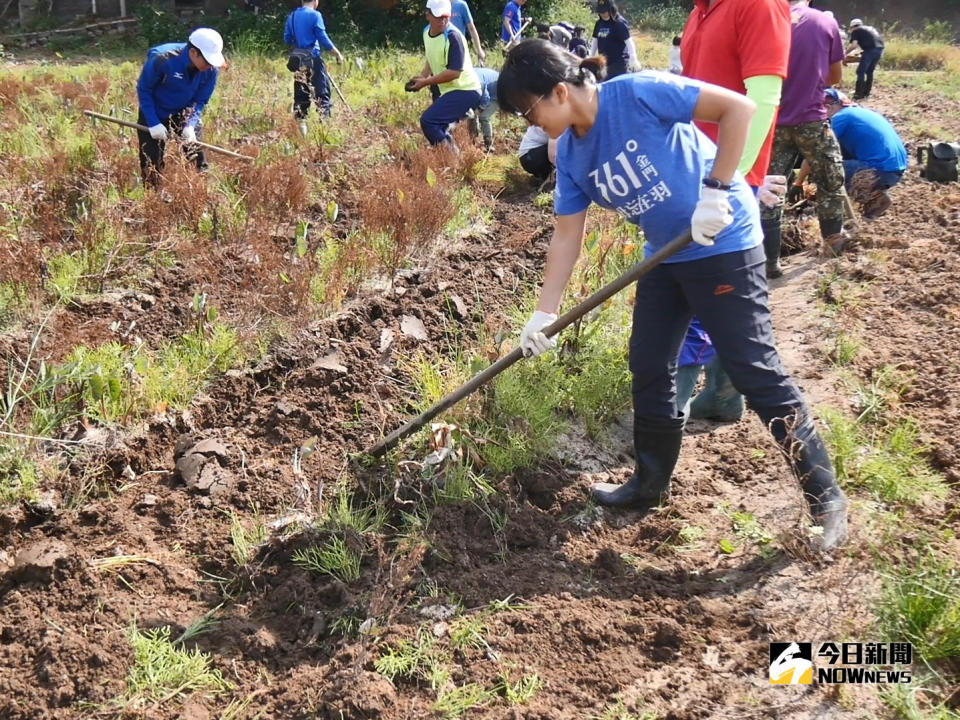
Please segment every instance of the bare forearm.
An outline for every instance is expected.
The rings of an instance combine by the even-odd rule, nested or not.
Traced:
[[[579,233],[566,231],[558,227],[555,231],[548,250],[541,291],[537,309],[549,313],[558,313],[564,292],[578,258],[580,254],[583,234],[581,224]],[[558,219],[558,224],[562,219]]]

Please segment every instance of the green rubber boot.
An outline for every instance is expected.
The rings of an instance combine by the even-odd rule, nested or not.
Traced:
[[[742,418],[745,407],[743,397],[736,389],[723,369],[718,356],[714,357],[705,369],[705,386],[690,404],[690,418],[726,421],[737,421]]]

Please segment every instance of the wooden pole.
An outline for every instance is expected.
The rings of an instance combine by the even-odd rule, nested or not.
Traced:
[[[605,286],[560,317],[543,331],[548,337],[552,337],[655,268],[663,261],[691,242],[692,238],[689,230],[686,234],[673,240],[648,258],[638,263],[615,280]],[[366,452],[378,457],[396,445],[401,440],[419,429],[436,416],[480,388],[523,357],[522,350],[518,347],[501,358],[430,408],[383,439]]]
[[[88,110],[84,110],[84,114],[92,118],[111,122],[122,126],[140,130],[148,133],[150,129],[145,126]],[[249,162],[253,162],[255,158],[237,153],[233,151],[199,141],[195,141],[194,144],[205,149]]]

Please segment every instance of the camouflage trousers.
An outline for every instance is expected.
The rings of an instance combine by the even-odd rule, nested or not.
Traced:
[[[839,232],[842,228],[844,213],[843,190],[844,186],[844,167],[840,147],[827,119],[793,126],[780,126],[776,128],[768,174],[789,176],[800,154],[811,166],[810,180],[817,185],[817,212],[822,238]],[[761,217],[766,223],[779,222],[782,214],[782,203],[770,209],[761,204]]]

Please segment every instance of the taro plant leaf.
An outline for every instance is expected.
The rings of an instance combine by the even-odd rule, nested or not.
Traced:
[[[304,257],[308,249],[307,241],[308,221],[300,220],[297,225],[295,237],[295,251],[298,258]],[[329,206],[328,208],[328,216],[329,214]]]
[[[592,252],[595,248],[599,240],[599,234],[596,230],[592,230],[587,236],[585,240],[585,247],[588,252]]]
[[[216,321],[218,313],[216,307],[210,306],[207,310],[206,316],[208,322],[213,323]]]
[[[331,224],[336,222],[339,214],[339,206],[335,201],[331,200],[328,204],[326,210],[327,219]]]
[[[402,190],[398,188],[397,190],[397,194],[398,204],[403,204],[405,198],[405,194]]]
[[[728,539],[724,538],[719,541],[719,545],[722,552],[726,554],[731,554],[735,551],[735,547],[733,543]]]
[[[279,273],[279,278],[283,283],[288,284],[290,283],[290,278],[286,273],[282,272]]]
[[[102,375],[98,372],[94,372],[89,378],[89,385],[93,399],[97,401],[101,400],[104,396],[106,386]]]
[[[426,171],[426,181],[429,187],[433,188],[436,184],[436,177],[435,173],[432,168],[428,167]]]

